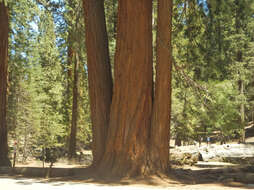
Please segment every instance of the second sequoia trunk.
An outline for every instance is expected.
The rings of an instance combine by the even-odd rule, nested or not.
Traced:
[[[157,30],[156,53],[156,71],[155,94],[153,106],[152,124],[150,140],[150,155],[151,167],[155,170],[159,172],[166,172],[169,167],[169,153],[170,125],[171,103],[171,72],[172,68],[171,49],[171,40],[172,18],[172,0],[158,0],[158,11]]]
[[[93,137],[93,165],[97,165],[101,158],[104,152],[105,148],[105,142],[107,134],[109,119],[110,108],[112,96],[112,79],[110,62],[109,58],[108,39],[106,30],[106,26],[104,8],[104,0],[83,0],[83,4],[85,13],[86,37],[86,46],[87,50],[89,93],[90,100],[91,114]]]

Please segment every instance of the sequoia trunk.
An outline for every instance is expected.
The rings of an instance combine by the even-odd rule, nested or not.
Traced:
[[[156,62],[156,73],[155,94],[152,119],[150,154],[151,167],[156,171],[164,172],[168,170],[169,166],[169,135],[170,131],[171,95],[171,71],[172,65],[171,60],[171,32],[172,26],[171,22],[172,16],[172,0],[158,0],[158,10],[157,31]]]
[[[110,62],[109,57],[108,43],[108,39],[106,30],[106,26],[104,8],[104,0],[83,0],[83,4],[85,13],[86,37],[86,42],[88,65],[89,96],[90,98],[91,115],[93,134],[93,165],[96,165],[101,158],[104,152],[105,148],[105,142],[109,123],[110,113],[110,107],[112,99],[112,79]]]
[[[114,93],[111,108],[109,129],[106,144],[106,151],[102,160],[99,166],[99,171],[115,176],[129,176],[142,175],[148,172],[147,160],[149,156],[148,151],[149,134],[151,126],[153,87],[152,58],[152,0],[118,0],[118,13],[117,40],[114,73]]]
[[[4,1],[0,2],[0,166],[11,166],[11,164],[8,158],[8,154],[7,133],[6,116],[7,100],[7,87],[8,57],[8,40],[9,24],[9,20],[8,9],[5,5]]]

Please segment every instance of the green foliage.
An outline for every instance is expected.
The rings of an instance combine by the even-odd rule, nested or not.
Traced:
[[[172,102],[172,135],[180,137],[184,141],[198,141],[206,135],[219,134],[221,138],[237,136],[245,123],[253,121],[254,105],[254,82],[253,78],[254,58],[254,2],[250,0],[239,1],[231,0],[210,0],[204,1],[188,0],[175,0],[174,4],[172,40],[174,64]],[[11,18],[10,25],[11,31],[9,39],[10,43],[8,114],[9,133],[12,139],[18,139],[23,158],[33,153],[29,150],[36,149],[67,148],[70,131],[72,111],[73,67],[75,59],[68,56],[68,49],[77,54],[80,61],[79,69],[78,98],[78,127],[77,142],[78,148],[90,148],[92,137],[88,89],[88,76],[86,63],[84,14],[81,0],[67,1],[29,1],[23,0],[17,1],[7,0]],[[117,0],[104,0],[105,12],[109,42],[109,48],[112,65],[115,51],[117,16]],[[241,105],[245,108],[245,122],[241,121]],[[153,36],[155,41],[156,29],[156,19],[152,22],[154,29]],[[156,1],[154,0],[153,17],[156,18]],[[244,88],[243,93],[239,88],[242,81]]]
[[[252,72],[253,64],[253,28],[254,16],[253,2],[248,0],[244,1],[236,1],[232,0],[226,1],[213,0],[205,1],[186,1],[176,0],[174,5],[173,26],[173,54],[175,62],[175,71],[173,74],[173,95],[172,116],[173,136],[181,136],[182,140],[189,141],[189,139],[199,140],[200,136],[219,133],[221,137],[228,137],[237,136],[245,123],[243,120],[248,121],[252,121],[253,105],[253,76]],[[239,108],[243,106],[245,108],[246,114]],[[240,86],[241,81],[244,88],[242,93]]]
[[[8,113],[8,123],[10,139],[18,140],[19,150],[24,162],[27,157],[42,151],[47,149],[62,148],[64,153],[68,143],[67,141],[70,131],[72,95],[66,96],[67,90],[68,80],[67,73],[68,65],[67,52],[66,50],[70,45],[74,51],[77,52],[81,63],[85,63],[86,54],[84,44],[84,35],[80,38],[80,34],[84,34],[84,24],[83,18],[82,1],[70,1],[65,4],[61,1],[39,1],[22,1],[11,1],[9,5],[11,17],[10,25],[11,31],[9,42],[10,40],[9,82]],[[92,137],[91,130],[90,111],[88,95],[88,91],[87,72],[85,64],[80,64],[79,73],[80,77],[79,88],[79,103],[78,132],[77,143],[80,148],[90,147]],[[70,79],[70,83],[74,79]],[[73,69],[72,64],[70,69]]]
[[[107,28],[109,42],[109,46],[110,56],[112,68],[113,68],[114,56],[116,44],[116,40],[117,18],[117,8],[118,4],[117,0],[105,0],[104,3],[105,8],[105,12]]]
[[[63,104],[64,116],[64,123],[68,128],[68,136],[70,132],[72,114],[73,91],[74,71],[74,61],[78,61],[74,57],[76,53],[80,61],[78,76],[79,74],[78,89],[78,107],[77,132],[77,149],[88,147],[91,143],[92,136],[91,131],[90,109],[89,105],[88,90],[88,79],[86,62],[85,39],[85,31],[82,5],[82,1],[78,0],[73,1],[66,1],[66,10],[64,14],[64,18],[67,24],[66,33],[62,37],[66,42],[64,47],[73,53],[63,65],[64,69],[63,73],[66,80],[64,84],[66,90],[64,92],[64,100]],[[69,69],[71,72],[71,77],[68,73]]]
[[[212,100],[212,101],[208,103],[208,109],[206,114],[208,117],[205,116],[204,121],[210,131],[215,131],[213,130],[220,131],[221,136],[230,136],[236,132],[239,127],[238,122],[237,122],[239,118],[239,113],[238,108],[242,100],[242,97],[238,96],[238,92],[237,89],[234,84],[230,81],[224,80],[226,81],[219,82],[213,81],[215,82],[210,82],[209,86],[209,90],[212,94],[213,99]]]

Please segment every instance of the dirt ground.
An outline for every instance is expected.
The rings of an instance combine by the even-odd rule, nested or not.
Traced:
[[[200,189],[208,190],[220,190],[241,189],[249,189],[252,187],[232,187],[214,184],[190,185],[181,184],[181,185],[171,183],[164,186],[160,186],[141,184],[111,184],[93,183],[78,181],[47,181],[49,180],[34,178],[36,179],[18,178],[6,178],[0,177],[0,182],[2,190],[3,189],[18,190],[22,189],[23,190],[46,190],[44,189],[51,190],[70,190],[68,189],[77,190],[120,190],[118,189],[125,190],[155,190],[153,189],[160,190],[202,190]]]
[[[200,164],[199,167],[195,166],[172,166],[172,167],[167,176],[152,176],[148,178],[122,179],[101,179],[93,175],[91,169],[88,169],[86,165],[74,164],[70,164],[63,160],[55,164],[52,170],[52,177],[47,179],[41,177],[45,174],[40,172],[43,170],[41,162],[31,162],[27,165],[17,163],[16,172],[12,174],[11,178],[25,177],[40,180],[46,180],[48,183],[57,182],[87,184],[91,184],[110,187],[123,187],[129,189],[133,189],[133,187],[139,187],[142,189],[159,189],[200,190],[210,190],[214,189],[218,190],[239,189],[254,189],[254,166],[225,165],[221,163],[210,164]],[[3,177],[10,177],[10,175],[6,176]]]

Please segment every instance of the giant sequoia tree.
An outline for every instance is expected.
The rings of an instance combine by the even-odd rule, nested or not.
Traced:
[[[170,54],[172,0],[158,0],[157,60],[155,89],[153,83],[152,28],[152,0],[118,0],[118,17],[116,50],[114,66],[114,84],[112,93],[112,80],[108,52],[108,41],[107,39],[103,0],[84,0],[86,32],[86,40],[88,63],[89,84],[91,107],[91,113],[93,128],[93,145],[94,161],[93,166],[100,172],[110,174],[114,176],[124,176],[146,175],[155,172],[166,172],[169,165],[169,134],[170,112],[170,96],[171,52]]]
[[[104,0],[84,0],[83,2],[85,14],[86,36],[86,42],[87,52],[89,89],[89,93],[91,108],[91,115],[93,135],[93,163],[96,165],[101,158],[104,152],[108,126],[109,124],[109,120],[110,108],[112,96],[112,80],[110,63],[109,59],[108,40],[106,29],[105,17],[104,8]]]
[[[7,104],[6,106],[7,100],[7,87],[8,57],[8,44],[9,22],[9,17],[8,8],[5,3],[5,1],[0,1],[0,54],[0,166],[10,166],[10,162],[8,158],[8,154],[7,135],[6,110]]]

